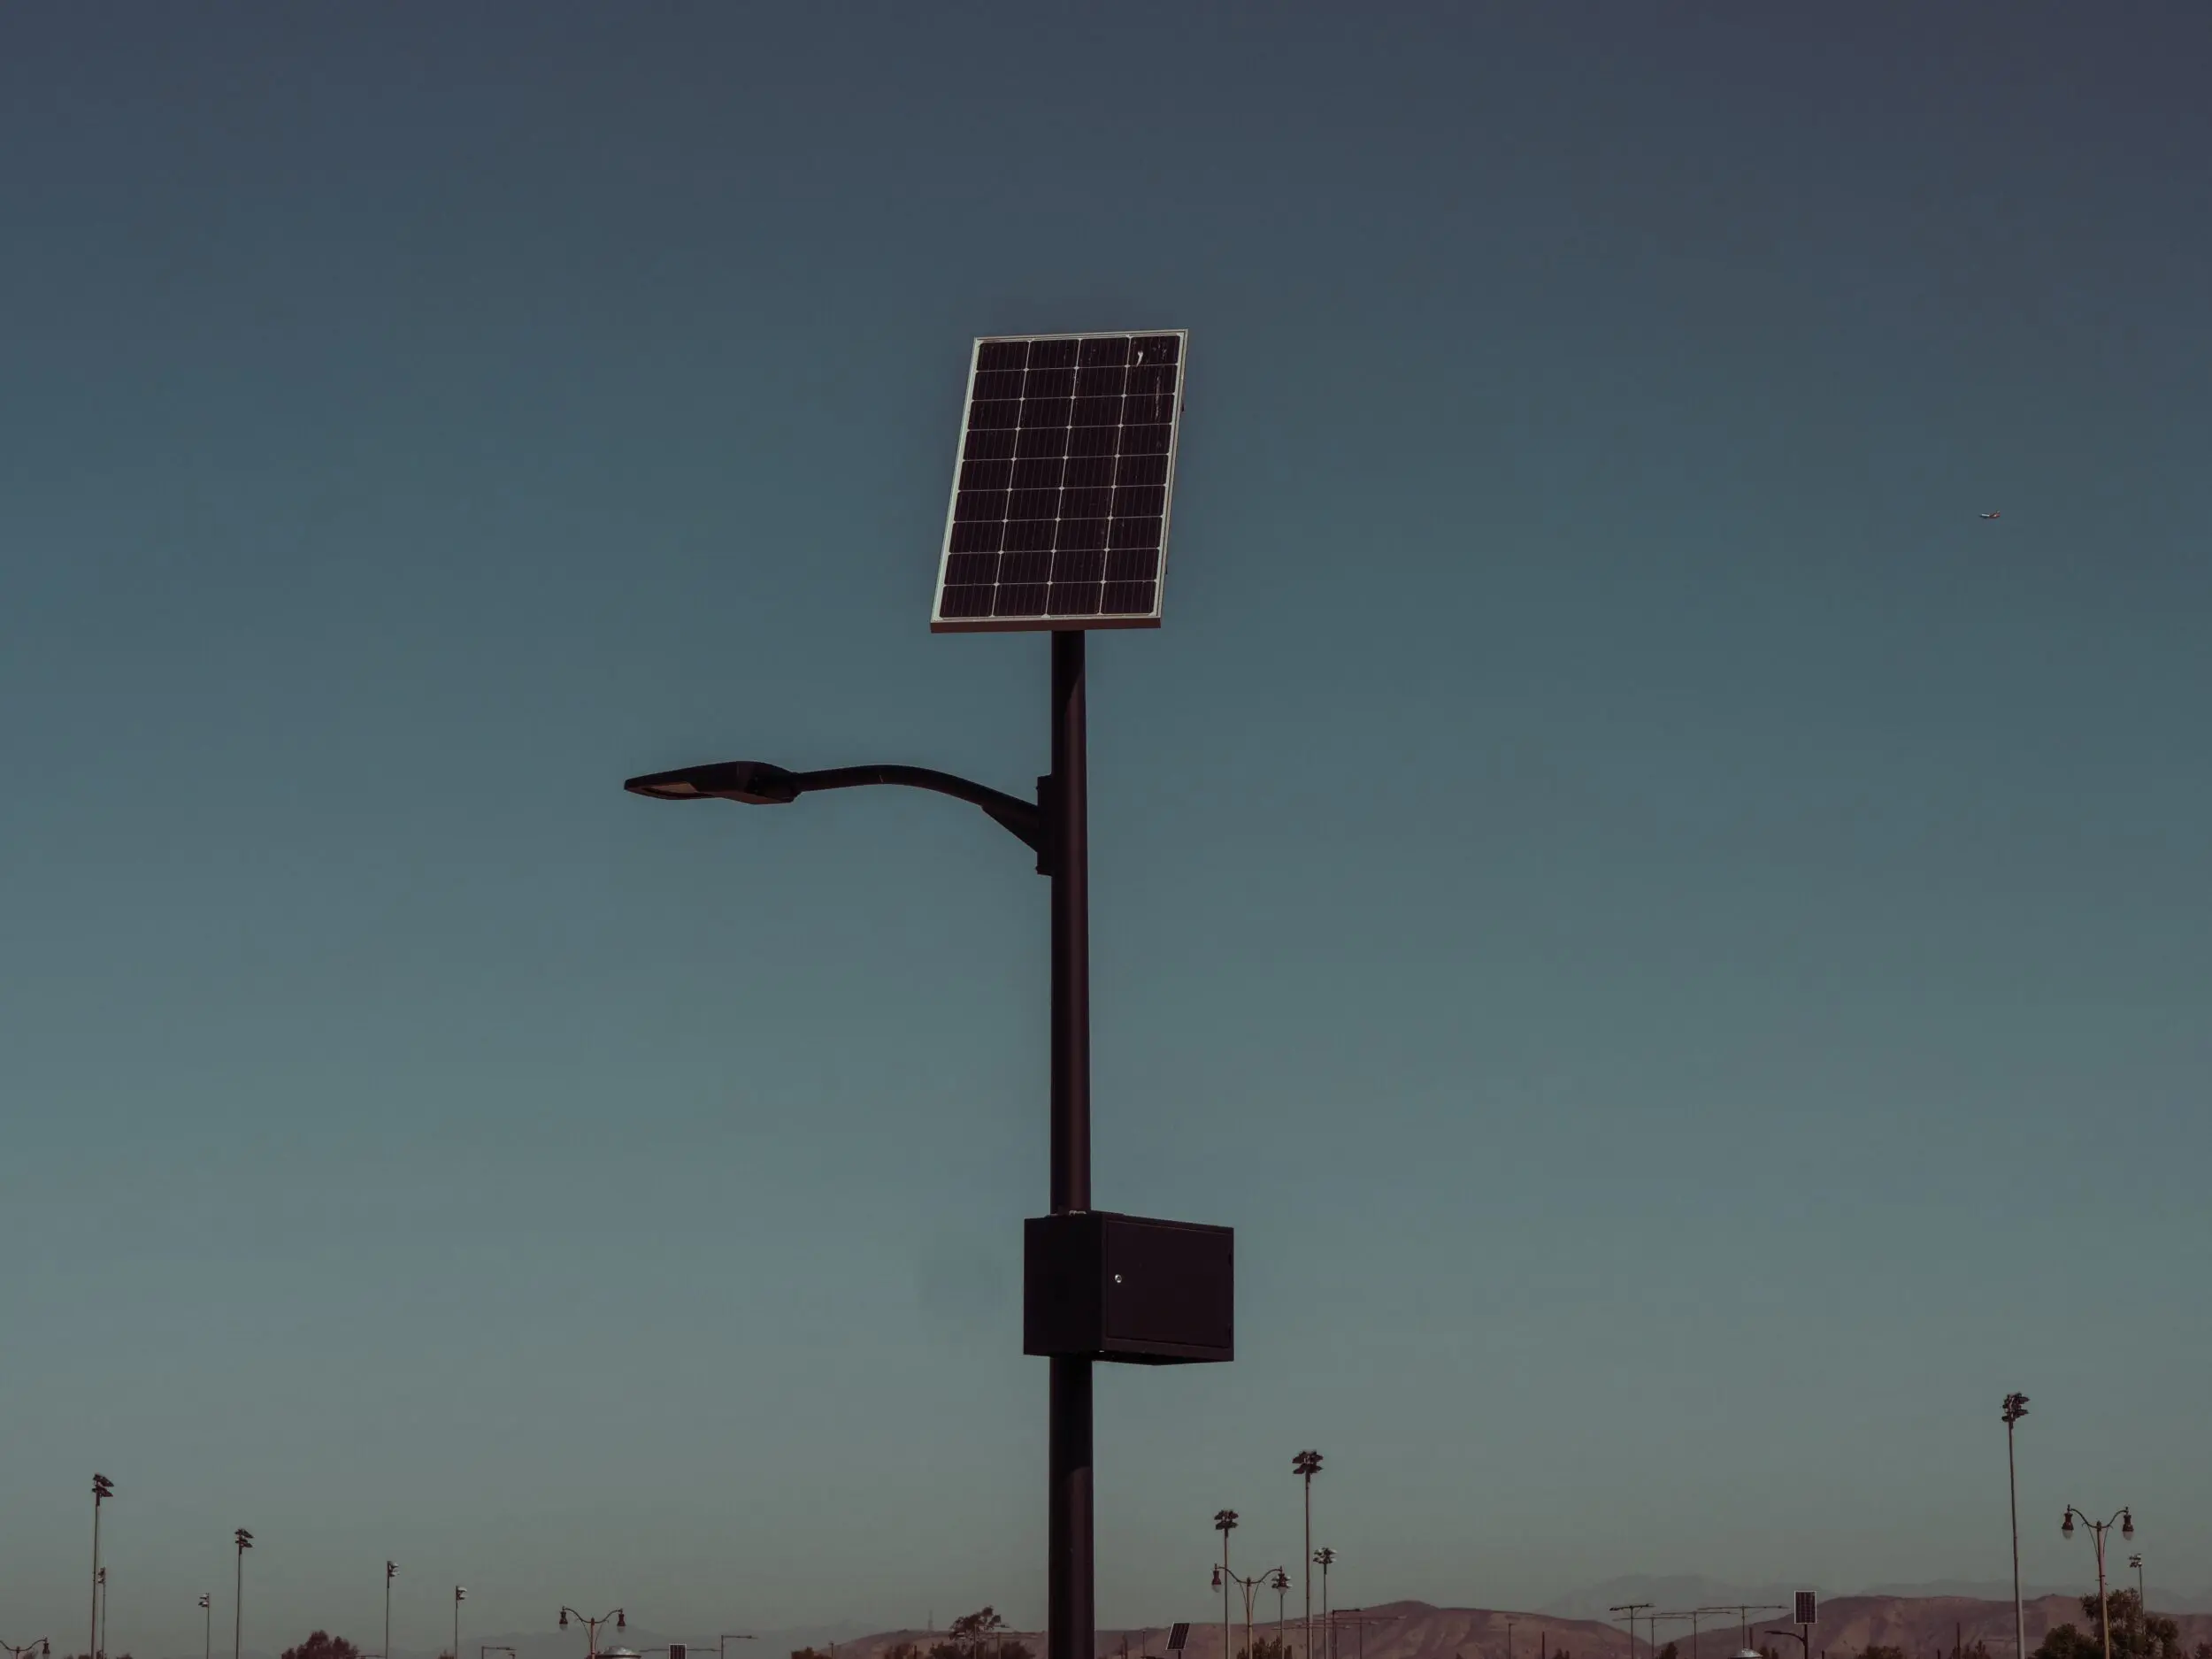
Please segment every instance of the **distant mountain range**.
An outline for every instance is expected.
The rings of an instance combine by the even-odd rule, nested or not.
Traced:
[[[1660,1610],[1787,1604],[1798,1585],[1735,1586],[1693,1575],[1622,1577],[1528,1610],[1445,1608],[1413,1601],[1361,1609],[1342,1609],[1334,1659],[1651,1659],[1641,1629],[1632,1652],[1609,1609],[1630,1602],[1651,1602]],[[2013,1617],[2008,1588],[1977,1581],[1941,1582],[1821,1600],[1810,1659],[1844,1659],[1876,1644],[1901,1648],[1909,1659],[1944,1659],[1958,1642],[1985,1642],[1993,1659],[2013,1659]],[[849,1623],[764,1630],[727,1644],[728,1659],[785,1659],[800,1648],[833,1649],[838,1659],[878,1659],[903,1641],[926,1647],[943,1632],[912,1629],[873,1632]],[[511,1650],[515,1659],[587,1659],[581,1631],[465,1632],[461,1659],[487,1659],[483,1650]],[[1732,1659],[1741,1640],[1737,1620],[1721,1613],[1701,1625],[1694,1655],[1688,1621],[1662,1622],[1660,1640],[1676,1640],[1684,1659]],[[685,1641],[699,1659],[716,1651],[715,1632],[657,1632],[639,1626],[618,1633],[603,1649],[664,1659],[672,1641]],[[2037,1588],[2024,1608],[2030,1651],[2056,1623],[2083,1624],[2078,1593]],[[1166,1659],[1169,1624],[1100,1631],[1101,1659]],[[2153,1610],[2178,1618],[2185,1651],[2212,1639],[2212,1597],[2167,1598],[2153,1585]],[[1180,1659],[1225,1659],[1217,1603],[1214,1618],[1194,1621]],[[1041,1632],[1007,1632],[1042,1655]],[[1754,1612],[1754,1628],[1786,1618],[1786,1610]],[[1245,1645],[1240,1619],[1231,1632],[1227,1659]],[[398,1649],[390,1659],[437,1659],[437,1654]],[[1260,1620],[1254,1634],[1273,1635],[1273,1620]]]
[[[1437,1607],[1416,1601],[1363,1609],[1340,1625],[1333,1659],[1649,1659],[1650,1646],[1640,1634],[1632,1653],[1624,1631],[1604,1617],[1585,1618],[1555,1612]],[[2012,1659],[2013,1610],[2009,1597],[1862,1595],[1824,1599],[1813,1636],[1813,1659],[1844,1659],[1876,1644],[1901,1648],[1909,1659],[1943,1659],[1959,1644],[1985,1643],[1995,1659]],[[1659,1603],[1662,1610],[1789,1601],[1786,1591],[1769,1594],[1687,1578],[1622,1579],[1582,1594]],[[1102,1659],[1166,1659],[1169,1625],[1100,1631],[1097,1649]],[[2083,1623],[2078,1595],[2051,1594],[2027,1602],[2024,1610],[2030,1650],[2059,1622]],[[925,1646],[936,1638],[929,1632],[902,1629],[838,1641],[836,1659],[879,1659],[902,1641]],[[1695,1647],[1695,1659],[1732,1659],[1742,1640],[1736,1620],[1722,1614],[1703,1626]],[[1180,1659],[1225,1659],[1223,1630],[1217,1620],[1193,1622]],[[2212,1640],[2212,1613],[2177,1613],[2185,1649]],[[1677,1641],[1685,1659],[1694,1659],[1688,1621],[1661,1628],[1661,1640]],[[1770,1611],[1751,1617],[1755,1644],[1761,1627],[1787,1617]],[[1227,1656],[1245,1645],[1240,1618],[1228,1632]],[[1009,1632],[1041,1655],[1041,1632]],[[1259,1620],[1253,1634],[1273,1635],[1273,1620]],[[788,1659],[786,1654],[763,1654],[758,1659]],[[2172,1611],[2154,1596],[2157,1611]],[[559,1659],[581,1659],[572,1650]]]

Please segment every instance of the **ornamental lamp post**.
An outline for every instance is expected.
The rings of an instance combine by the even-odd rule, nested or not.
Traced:
[[[2071,1539],[2078,1518],[2093,1531],[2099,1583],[2099,1610],[2104,1659],[2111,1659],[2106,1564],[2106,1533],[2117,1523],[2124,1540],[2131,1540],[2134,1532],[2130,1508],[2124,1507],[2100,1523],[2069,1503],[2062,1520],[2062,1536]]]

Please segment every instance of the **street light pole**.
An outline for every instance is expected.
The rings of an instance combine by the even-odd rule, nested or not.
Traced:
[[[1322,1568],[1324,1643],[1329,1659],[1334,1659],[1334,1649],[1330,1614],[1329,1572],[1337,1555],[1332,1548],[1325,1547],[1311,1553],[1310,1560]],[[1362,1640],[1363,1645],[1363,1626]]]
[[[2019,1563],[2019,1528],[2017,1517],[2016,1468],[2014,1445],[2016,1423],[2027,1414],[2028,1398],[2024,1393],[2008,1393],[2002,1403],[2001,1419],[2007,1429],[2008,1487],[2012,1541],[2012,1561],[2016,1631],[2016,1659],[2029,1659],[2024,1647],[2024,1618]]]
[[[2111,1659],[2105,1548],[2107,1533],[2116,1522],[2120,1526],[2124,1540],[2131,1540],[2134,1534],[2131,1509],[2125,1506],[2102,1522],[2095,1521],[2070,1504],[2066,1507],[2062,1529],[2062,1536],[2071,1538],[2077,1518],[2091,1529],[2093,1538],[2099,1582],[2099,1613],[2104,1659]]]
[[[204,1659],[211,1659],[211,1594],[201,1594],[197,1602],[204,1612]]]
[[[1293,1463],[1294,1471],[1303,1477],[1304,1516],[1304,1564],[1302,1572],[1304,1601],[1302,1641],[1302,1659],[1312,1659],[1312,1578],[1313,1548],[1311,1540],[1311,1485],[1313,1477],[1322,1468],[1323,1455],[1317,1450],[1304,1450],[1296,1455]]]
[[[451,1659],[461,1659],[458,1638],[461,1603],[465,1601],[466,1593],[464,1587],[457,1585],[454,1589],[453,1611],[453,1643],[451,1650]],[[387,1659],[390,1659],[388,1652]]]
[[[242,1560],[244,1553],[253,1547],[253,1534],[245,1528],[234,1529],[234,1541],[236,1551],[236,1569],[234,1592],[234,1659],[240,1659],[242,1644]]]
[[[560,1610],[558,1623],[559,1628],[567,1629],[572,1616],[586,1625],[588,1633],[588,1659],[598,1659],[597,1630],[611,1617],[618,1630],[626,1629],[626,1610],[619,1608],[593,1619],[564,1603]]]
[[[1086,635],[1079,630],[1060,630],[1051,636],[1051,774],[1039,786],[1050,856],[1051,1008],[1051,1214],[1089,1211],[1091,1147],[1087,776]],[[1048,1659],[1093,1659],[1095,1634],[1093,1517],[1093,1361],[1087,1356],[1055,1355],[1049,1357]]]
[[[2138,1610],[2139,1618],[2143,1621],[2146,1646],[2149,1642],[2147,1593],[2144,1583],[2144,1562],[2140,1552],[2131,1555],[2129,1564],[2137,1571],[2139,1597]]]
[[[384,1574],[384,1637],[382,1659],[392,1659],[391,1640],[391,1605],[394,1580],[396,1571],[396,1563],[388,1558]]]

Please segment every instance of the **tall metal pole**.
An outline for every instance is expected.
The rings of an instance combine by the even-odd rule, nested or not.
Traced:
[[[211,1594],[203,1594],[199,1601],[204,1611],[204,1659],[211,1659]]]
[[[2017,1517],[2016,1463],[2015,1453],[2015,1426],[2019,1417],[2026,1414],[2027,1396],[2016,1393],[2008,1394],[2003,1403],[2003,1419],[2008,1432],[2008,1466],[2012,1542],[2012,1563],[2016,1626],[2016,1659],[2028,1659],[2024,1645],[2024,1618],[2019,1563],[2019,1528]]]
[[[242,1641],[242,1558],[245,1548],[242,1533],[237,1542],[234,1607],[234,1659],[240,1659]]]
[[[2098,1571],[2101,1632],[2102,1636],[2103,1659],[2111,1659],[2105,1558],[2105,1528],[2109,1523],[2093,1527]]]
[[[382,1659],[391,1659],[391,1602],[393,1580],[396,1571],[396,1563],[388,1559],[385,1571],[384,1596],[384,1637]]]
[[[91,1593],[88,1655],[96,1655],[98,1651],[100,1567],[100,1531],[103,1500],[112,1493],[112,1484],[103,1475],[96,1473],[93,1479],[92,1494],[95,1502]]]
[[[1041,790],[1051,849],[1050,1208],[1054,1215],[1087,1212],[1090,1206],[1090,1090],[1085,636],[1079,629],[1051,634],[1051,772]],[[1093,1362],[1085,1356],[1055,1356],[1050,1358],[1048,1421],[1048,1659],[1095,1659],[1093,1442]]]

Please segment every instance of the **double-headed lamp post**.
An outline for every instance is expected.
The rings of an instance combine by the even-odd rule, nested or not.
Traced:
[[[2131,1509],[2125,1506],[2101,1522],[2091,1519],[2089,1516],[2069,1503],[2065,1509],[2062,1528],[2062,1537],[2072,1537],[2077,1519],[2091,1529],[2093,1538],[2099,1583],[2099,1612],[2104,1659],[2111,1659],[2105,1551],[2107,1532],[2117,1523],[2123,1539],[2131,1540],[2134,1534]]]
[[[1244,1659],[1257,1659],[1253,1650],[1254,1605],[1256,1595],[1262,1588],[1287,1588],[1286,1571],[1280,1566],[1249,1578],[1236,1574],[1223,1563],[1213,1568],[1214,1587],[1221,1589],[1224,1594],[1225,1617],[1228,1584],[1234,1583],[1243,1593],[1247,1643]]]
[[[588,1634],[588,1659],[598,1659],[599,1652],[597,1635],[600,1627],[611,1620],[617,1629],[626,1629],[626,1611],[619,1608],[594,1619],[565,1604],[561,1609],[558,1622],[560,1628],[568,1628],[572,1617],[587,1625]]]
[[[41,1638],[22,1645],[0,1642],[0,1649],[4,1649],[14,1659],[47,1659],[50,1653],[50,1643],[48,1638]]]

